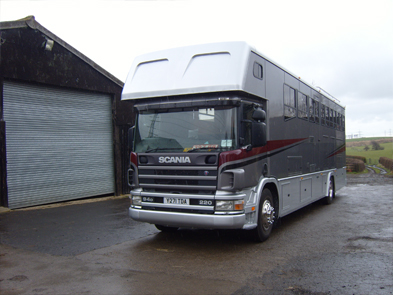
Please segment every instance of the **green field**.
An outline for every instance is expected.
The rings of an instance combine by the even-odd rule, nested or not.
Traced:
[[[353,156],[361,156],[366,158],[369,165],[378,164],[379,157],[393,158],[393,142],[392,138],[361,138],[359,139],[351,139],[346,141],[346,154]],[[384,148],[383,150],[372,150],[372,147],[370,143],[371,140],[380,141],[391,141],[389,142],[379,142],[380,146]],[[364,148],[366,145],[370,148],[367,152]]]
[[[347,139],[346,141],[347,143],[352,142],[361,142],[365,141],[380,140],[391,140],[392,142],[393,138],[389,137],[371,137],[369,138],[363,138]]]

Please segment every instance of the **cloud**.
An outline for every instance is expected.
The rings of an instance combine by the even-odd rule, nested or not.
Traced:
[[[326,1],[304,0],[255,1],[251,0],[233,1],[200,0],[174,1],[95,1],[93,6],[91,1],[79,1],[77,10],[74,1],[0,1],[0,20],[14,20],[33,14],[41,24],[113,74],[124,81],[135,56],[152,51],[191,44],[235,40],[245,40],[258,49],[261,53],[266,55],[307,82],[321,87],[336,97],[346,107],[347,121],[347,130],[353,132],[362,127],[364,136],[379,129],[382,134],[387,126],[393,126],[392,102],[393,98],[393,2],[389,0],[381,0],[372,2],[363,0],[334,0]]]

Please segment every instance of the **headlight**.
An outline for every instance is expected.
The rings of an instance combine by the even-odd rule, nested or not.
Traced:
[[[216,201],[216,210],[219,211],[233,211],[233,201]]]
[[[219,211],[239,211],[243,210],[244,206],[244,202],[243,200],[227,201],[223,201],[217,200],[216,203],[216,210]]]
[[[135,196],[131,195],[130,197],[131,205],[134,206],[141,206],[141,196]]]

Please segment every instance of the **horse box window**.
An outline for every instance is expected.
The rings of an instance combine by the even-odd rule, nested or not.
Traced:
[[[262,65],[258,64],[260,63],[254,62],[253,71],[253,73],[254,77],[255,77],[262,80],[263,78],[263,69]]]
[[[292,88],[287,85],[284,85],[284,116],[285,120],[287,120],[296,117],[296,90]]]

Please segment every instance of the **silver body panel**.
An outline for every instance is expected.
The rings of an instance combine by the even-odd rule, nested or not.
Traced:
[[[129,216],[136,220],[150,223],[173,227],[195,228],[210,229],[236,229],[243,228],[245,224],[245,214],[227,215],[214,215],[192,214],[173,212],[167,212],[144,210],[129,208]]]

